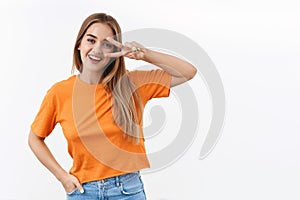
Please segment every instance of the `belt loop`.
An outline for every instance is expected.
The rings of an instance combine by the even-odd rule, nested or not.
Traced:
[[[115,177],[116,181],[116,186],[119,187],[120,185],[120,183],[119,176],[117,176]]]

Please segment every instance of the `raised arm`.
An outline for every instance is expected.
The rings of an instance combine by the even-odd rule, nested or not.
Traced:
[[[155,65],[161,68],[167,72],[172,75],[171,83],[171,87],[181,84],[193,78],[195,75],[197,71],[195,67],[191,64],[177,57],[163,53],[143,48],[141,48],[141,50],[144,54],[143,60],[147,62]]]
[[[139,60],[143,60],[147,62],[155,65],[161,68],[167,72],[172,75],[171,83],[171,87],[181,84],[193,78],[197,71],[193,65],[186,61],[174,56],[159,52],[148,49],[144,47],[140,44],[136,42],[125,43],[125,45],[118,42],[111,38],[107,38],[107,40],[122,50],[120,52],[108,53],[104,56],[112,57],[116,57],[123,56],[133,59]]]

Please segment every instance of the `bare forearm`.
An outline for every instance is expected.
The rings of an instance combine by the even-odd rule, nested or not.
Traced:
[[[58,163],[43,140],[44,139],[40,138],[37,136],[31,131],[29,135],[28,142],[29,145],[31,149],[40,162],[60,181],[61,181],[62,177],[68,174]]]
[[[182,77],[188,80],[189,80],[195,76],[197,70],[196,69],[193,65],[186,61],[171,55],[147,49],[145,49],[144,52],[144,58],[143,60],[150,63],[158,66],[169,73],[170,74],[175,77]]]

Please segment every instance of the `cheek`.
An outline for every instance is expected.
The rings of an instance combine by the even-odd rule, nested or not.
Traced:
[[[87,51],[91,51],[89,50],[93,48],[89,45],[85,43],[81,43],[80,47],[79,47],[81,52],[84,53],[89,52]]]
[[[84,45],[80,46],[80,56],[82,60],[85,60],[87,55],[91,48],[90,48],[86,46],[82,46]]]

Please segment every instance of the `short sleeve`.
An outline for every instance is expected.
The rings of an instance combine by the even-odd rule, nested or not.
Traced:
[[[31,130],[38,136],[43,137],[47,137],[52,131],[57,123],[57,101],[54,89],[52,86],[47,92],[47,93],[44,98],[37,114],[32,124],[31,125]]]
[[[150,100],[152,98],[164,97],[168,97],[170,92],[171,76],[170,74],[163,70],[157,69],[153,69],[155,70],[137,70],[129,72],[129,76],[130,78],[136,86],[139,92],[146,101]]]

